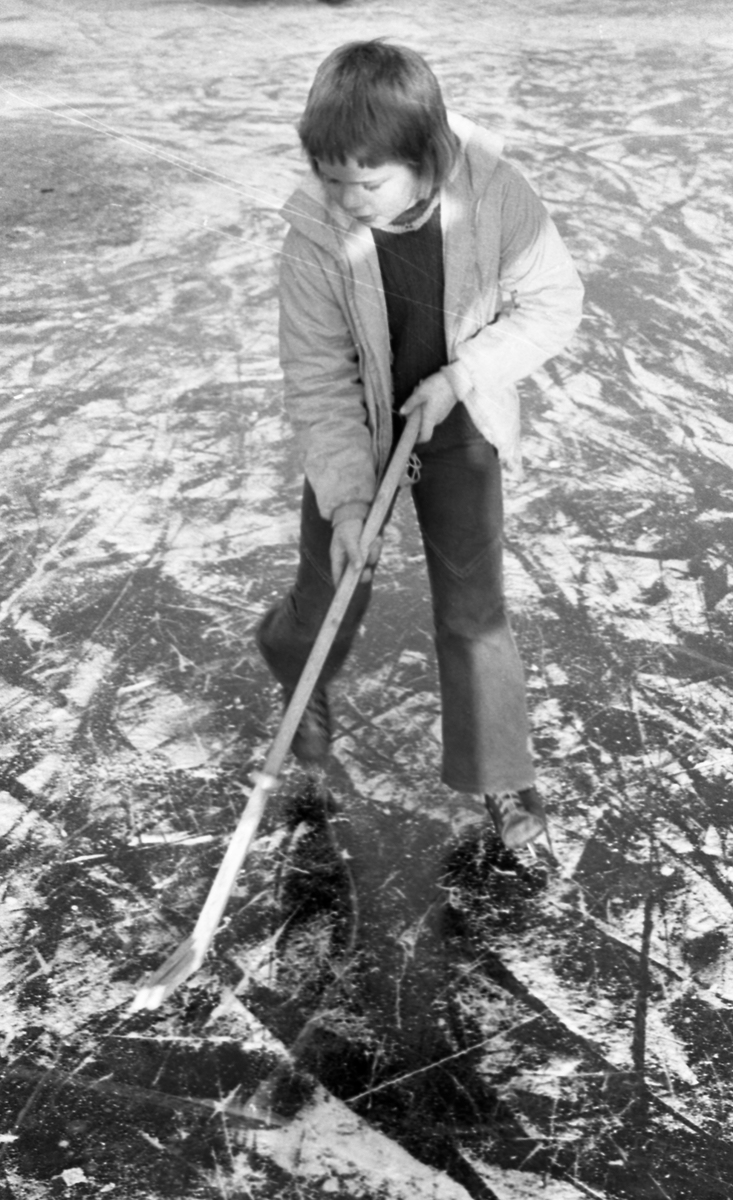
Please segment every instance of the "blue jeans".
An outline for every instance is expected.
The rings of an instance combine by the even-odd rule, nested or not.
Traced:
[[[460,792],[487,793],[528,788],[535,781],[530,749],[523,670],[505,610],[502,576],[502,542],[503,512],[501,470],[495,450],[476,429],[463,405],[458,403],[427,444],[417,447],[422,470],[412,493],[425,550],[431,592],[442,705],[443,783]],[[287,596],[267,613],[258,630],[258,644],[275,677],[287,687],[295,686],[334,593],[329,555],[332,526],[319,515],[311,486],[306,482],[303,495],[299,565],[295,584]],[[370,601],[371,583],[359,583],[323,671],[320,682],[327,683],[342,666]]]

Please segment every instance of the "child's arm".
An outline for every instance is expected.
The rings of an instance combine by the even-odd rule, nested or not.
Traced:
[[[511,296],[511,307],[494,322],[457,347],[456,356],[475,386],[501,390],[525,377],[566,346],[578,326],[582,312],[583,287],[572,260],[546,209],[524,178],[509,164],[501,163],[501,232],[499,282],[502,292]]]
[[[355,341],[347,322],[343,280],[336,262],[292,228],[285,239],[280,272],[280,356],[284,379],[284,396],[307,478],[314,489],[321,515],[328,519],[364,517],[377,489],[373,452]]]
[[[285,384],[285,400],[307,477],[314,490],[321,515],[334,524],[330,551],[332,575],[336,586],[348,562],[361,565],[360,541],[364,522],[377,486],[371,439],[355,343],[346,320],[342,277],[332,259],[325,261],[307,240],[291,230],[285,241],[280,276],[280,351]],[[367,580],[379,556],[381,539],[376,540],[364,564],[363,580]]]

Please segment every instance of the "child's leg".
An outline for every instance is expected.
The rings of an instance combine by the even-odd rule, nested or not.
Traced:
[[[312,487],[305,481],[301,514],[300,559],[295,584],[282,600],[273,606],[264,617],[257,631],[257,643],[268,665],[279,682],[290,690],[296,685],[334,594],[329,555],[332,527],[319,513]],[[319,682],[326,684],[343,664],[368,604],[371,592],[371,583],[359,583],[322,671]]]
[[[413,494],[423,537],[431,586],[442,699],[443,749],[443,782],[459,791],[481,794],[524,790],[535,782],[530,750],[523,670],[505,610],[502,575],[502,540],[503,512],[500,465],[494,449],[478,434],[463,407],[458,404],[427,445],[418,449],[423,471]]]

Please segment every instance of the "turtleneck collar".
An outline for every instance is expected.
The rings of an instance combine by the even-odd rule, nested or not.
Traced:
[[[372,227],[386,233],[404,233],[413,231],[426,224],[435,211],[440,199],[439,189],[435,189],[429,197],[420,200],[394,219],[391,223]]]

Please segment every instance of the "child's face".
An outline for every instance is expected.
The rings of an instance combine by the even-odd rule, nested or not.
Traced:
[[[352,158],[344,163],[316,160],[319,175],[331,199],[352,217],[367,225],[378,227],[389,224],[419,200],[426,191],[419,177],[412,168],[403,162],[389,161],[375,167],[362,167]]]

